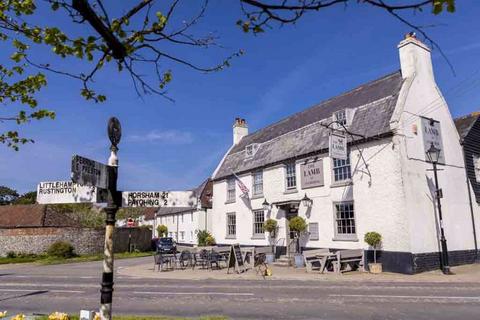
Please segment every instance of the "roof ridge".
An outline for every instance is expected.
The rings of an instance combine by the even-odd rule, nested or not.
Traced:
[[[336,99],[349,94],[359,89],[364,86],[368,85],[372,85],[395,75],[396,75],[402,71],[399,69],[395,71],[376,79],[369,82],[363,83],[349,90],[327,99],[315,104],[300,111],[292,114],[273,123],[257,130],[251,133],[244,137],[252,136],[257,133],[272,127],[285,121],[293,116],[305,113],[309,111],[314,108],[324,104],[334,99]]]

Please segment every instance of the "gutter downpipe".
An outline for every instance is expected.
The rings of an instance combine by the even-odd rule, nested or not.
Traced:
[[[464,149],[464,140],[462,139],[459,141],[462,148],[466,177],[466,182],[467,186],[468,194],[470,209],[472,223],[474,240],[475,252],[475,258],[474,263],[480,262],[479,261],[478,256],[479,254],[477,238],[476,231],[475,219],[474,215],[472,199],[471,192],[469,177],[468,178],[467,164],[466,157]]]

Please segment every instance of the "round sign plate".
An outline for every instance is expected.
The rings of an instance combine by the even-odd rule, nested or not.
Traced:
[[[121,125],[119,120],[115,117],[111,117],[108,122],[108,135],[112,145],[117,146],[120,141],[121,137]]]

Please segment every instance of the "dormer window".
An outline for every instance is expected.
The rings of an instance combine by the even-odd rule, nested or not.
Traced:
[[[345,127],[349,127],[352,123],[355,110],[350,108],[345,109],[334,112],[332,116],[332,120],[334,121],[334,128],[338,129],[342,129]]]
[[[246,158],[250,158],[254,156],[258,149],[259,145],[256,143],[252,143],[254,144],[247,145],[245,149]]]

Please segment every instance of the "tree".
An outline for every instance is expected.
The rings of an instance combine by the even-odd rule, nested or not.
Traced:
[[[31,191],[23,194],[14,201],[14,204],[19,205],[31,204],[35,204],[36,203],[37,193],[36,191]]]
[[[381,243],[382,239],[382,236],[377,232],[373,231],[371,232],[367,232],[364,237],[364,241],[373,248],[374,252],[374,263],[376,263],[376,252],[377,246]]]
[[[159,238],[162,237],[166,237],[168,233],[168,227],[164,225],[159,225],[157,228],[157,233]]]
[[[297,216],[290,219],[289,223],[289,227],[290,231],[294,232],[295,237],[297,244],[297,253],[300,253],[300,242],[299,240],[302,232],[306,231],[307,225],[305,219],[301,217]]]
[[[78,82],[80,94],[86,99],[96,102],[103,102],[108,98],[93,87],[96,75],[108,66],[112,66],[129,77],[138,95],[155,94],[170,100],[165,88],[173,79],[173,68],[179,65],[201,72],[216,72],[228,67],[232,59],[242,54],[242,49],[231,53],[216,64],[205,66],[181,57],[176,50],[181,47],[200,49],[218,47],[215,34],[197,35],[192,30],[203,17],[208,7],[208,0],[197,2],[197,13],[190,17],[178,19],[178,9],[183,2],[179,0],[160,1],[150,0],[137,0],[135,4],[113,1],[107,4],[102,0],[46,0],[42,1],[26,0],[0,1],[0,41],[5,42],[4,50],[10,51],[10,61],[0,63],[0,101],[8,109],[0,114],[0,122],[11,121],[19,125],[46,118],[55,119],[55,112],[37,104],[36,93],[47,85],[47,72],[61,75]],[[353,4],[365,5],[384,10],[422,35],[436,48],[441,49],[427,34],[423,28],[403,18],[400,13],[406,11],[432,10],[434,14],[455,11],[455,0],[399,0],[392,4],[386,0],[285,0],[281,1],[259,0],[240,0],[242,18],[236,22],[246,32],[260,33],[276,24],[293,24],[310,12],[322,12],[328,7]],[[34,141],[19,134],[18,129],[0,132],[0,142],[16,150],[23,144]],[[51,52],[46,61],[40,61],[38,53],[46,49]],[[63,59],[70,61],[79,60],[85,63],[79,68],[78,64],[59,63]],[[58,24],[66,16],[71,23],[60,28]],[[48,19],[39,19],[39,15],[48,15]],[[139,70],[151,70],[151,74],[145,74]],[[192,2],[185,2],[185,6],[192,6]],[[47,24],[38,24],[44,20]]]
[[[6,205],[11,203],[17,199],[19,195],[16,190],[10,188],[6,186],[0,186],[0,205]]]

